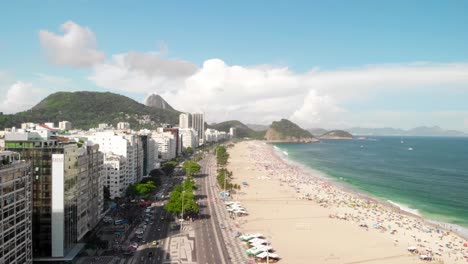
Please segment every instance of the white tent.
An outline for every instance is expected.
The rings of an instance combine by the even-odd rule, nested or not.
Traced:
[[[254,244],[265,243],[269,242],[267,240],[258,238],[253,238],[255,239],[249,240],[249,243]]]
[[[267,258],[267,256],[270,258],[278,259],[280,257],[276,254],[267,252],[263,252],[255,256],[258,258],[262,258],[261,259]]]

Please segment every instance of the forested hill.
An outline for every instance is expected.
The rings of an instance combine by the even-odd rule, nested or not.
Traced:
[[[146,106],[136,101],[125,96],[107,92],[94,92],[82,91],[80,92],[58,92],[50,95],[44,99],[30,110],[9,115],[4,115],[0,116],[0,129],[13,126],[18,127],[25,122],[33,122],[37,123],[52,122],[57,123],[64,120],[72,122],[74,128],[88,129],[96,126],[100,123],[106,123],[115,125],[119,122],[129,122],[132,128],[152,128],[162,123],[177,124],[179,112],[175,110],[167,110],[156,108]]]
[[[286,119],[282,119],[279,121],[275,121],[272,123],[265,136],[266,139],[270,141],[298,142],[314,142],[319,141],[308,131],[303,129],[296,124]]]
[[[238,138],[246,138],[244,137],[259,139],[263,139],[264,135],[265,135],[265,131],[255,131],[246,125],[241,122],[237,120],[229,120],[231,121],[227,121],[215,124],[208,125],[208,128],[212,128],[221,131],[229,132],[230,128],[233,127],[237,130],[235,132],[235,137]]]

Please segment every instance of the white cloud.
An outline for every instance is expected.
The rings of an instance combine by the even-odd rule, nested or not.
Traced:
[[[21,81],[17,81],[1,93],[5,95],[0,101],[0,111],[6,113],[15,113],[21,111],[27,110],[39,102],[46,94],[43,90],[36,88],[30,83],[26,83]]]
[[[320,70],[316,69],[303,73],[296,73],[285,67],[266,65],[247,67],[227,64],[219,59],[206,60],[199,69],[189,62],[165,58],[156,53],[139,53],[133,52],[113,56],[112,62],[95,65],[93,76],[88,77],[99,86],[110,89],[130,92],[150,94],[155,93],[162,95],[174,108],[186,111],[204,111],[210,123],[230,119],[237,119],[251,123],[269,123],[273,120],[281,118],[289,118],[305,127],[338,127],[358,125],[355,113],[345,108],[349,102],[365,102],[391,93],[400,94],[417,90],[421,96],[426,96],[425,92],[430,91],[444,92],[448,89],[464,90],[468,93],[468,64],[431,64],[427,63],[396,65],[376,65],[353,69],[335,70]],[[359,122],[367,123],[366,119]]]
[[[62,35],[58,35],[52,32],[45,30],[39,30],[39,38],[42,45],[46,52],[48,59],[53,63],[59,65],[64,65],[76,67],[87,67],[103,61],[105,57],[104,53],[97,50],[97,42],[94,33],[89,28],[80,26],[72,21],[68,21],[61,25],[61,30],[65,33]]]
[[[119,54],[112,56],[112,60],[109,62],[97,64],[93,67],[93,75],[88,78],[99,86],[108,89],[138,93],[150,93],[154,91],[165,92],[182,86],[186,78],[195,73],[197,69],[196,65],[189,62],[177,59],[164,58],[160,53],[152,52],[145,53],[135,52],[131,52],[124,54]]]

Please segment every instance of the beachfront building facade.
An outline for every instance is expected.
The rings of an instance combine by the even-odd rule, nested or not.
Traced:
[[[99,191],[99,173],[92,171],[99,170],[102,160],[96,152],[98,146],[90,149],[82,142],[77,142],[69,138],[57,137],[55,131],[46,126],[39,125],[33,130],[14,130],[5,135],[6,149],[19,152],[22,158],[32,162],[33,209],[32,222],[33,257],[35,262],[71,261],[85,245],[78,242],[85,233],[93,228],[99,222],[102,198],[96,197],[95,191]],[[98,155],[95,157],[88,157],[91,155]]]
[[[157,130],[159,131],[154,131],[151,135],[152,139],[157,143],[158,151],[158,159],[162,161],[167,161],[175,158],[176,156],[176,141],[173,134],[169,132],[164,132],[161,130]]]
[[[31,163],[20,159],[19,153],[8,151],[0,151],[0,263],[21,264],[32,264],[32,187],[31,183],[32,179],[32,168]]]
[[[184,150],[190,147],[193,149],[197,147],[198,147],[198,136],[197,131],[192,128],[182,128],[180,129],[179,130],[180,134],[182,137],[182,147]]]
[[[229,136],[226,132],[222,131],[221,132],[215,129],[207,129],[205,133],[205,142],[209,143],[213,143],[225,140],[229,138]]]
[[[128,172],[124,181],[129,184],[133,184],[141,179],[143,175],[143,156],[144,156],[142,143],[140,138],[136,134],[130,133],[120,133],[109,129],[108,131],[98,132],[85,136],[90,141],[95,144],[99,144],[101,152],[122,156],[127,160],[125,161]]]

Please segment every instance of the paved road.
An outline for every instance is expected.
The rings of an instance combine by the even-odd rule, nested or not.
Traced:
[[[152,204],[155,206],[153,217],[153,224],[149,225],[145,231],[144,236],[143,236],[146,241],[145,245],[140,243],[139,247],[137,251],[133,257],[129,258],[125,261],[125,264],[144,264],[163,263],[166,256],[164,250],[165,245],[168,234],[169,225],[168,214],[163,208],[162,201],[158,201]],[[155,240],[159,242],[159,246],[153,246],[151,242]],[[166,191],[167,187],[162,187],[162,194]],[[169,181],[166,177],[166,180],[162,183],[169,183]],[[165,220],[160,220],[162,216]],[[152,256],[149,256],[150,252],[152,252]]]
[[[221,230],[219,224],[218,218],[213,207],[213,203],[217,200],[221,203],[213,189],[215,183],[216,173],[216,168],[213,167],[214,163],[214,156],[210,154],[206,154],[206,157],[199,163],[202,167],[201,176],[196,178],[198,187],[197,194],[205,199],[199,201],[201,209],[200,213],[202,220],[194,221],[196,239],[195,240],[195,247],[198,264],[212,263],[223,264],[231,263],[228,256],[226,246],[221,235]]]

